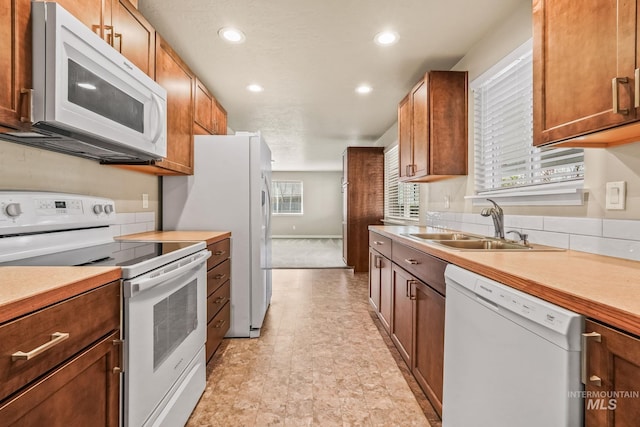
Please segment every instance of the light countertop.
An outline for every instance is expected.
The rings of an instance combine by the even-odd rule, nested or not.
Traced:
[[[117,240],[130,240],[128,241],[143,240],[170,241],[204,241],[208,245],[231,237],[231,233],[227,231],[151,231],[149,232],[139,233],[116,237]]]
[[[570,250],[547,252],[484,252],[462,251],[420,241],[401,235],[405,233],[444,231],[412,226],[369,226],[370,230],[391,238],[400,243],[417,249],[474,272],[550,302],[640,336],[640,262]]]
[[[0,268],[0,324],[4,322],[48,306],[80,294],[121,278],[121,271],[119,267],[56,267],[8,266]]]

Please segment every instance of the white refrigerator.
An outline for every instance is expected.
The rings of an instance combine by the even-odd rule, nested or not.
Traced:
[[[226,337],[258,337],[271,297],[271,230],[270,226],[271,212],[271,151],[259,133],[238,132],[234,135],[212,136],[194,136],[194,175],[163,177],[162,220],[164,230],[210,230],[231,232],[231,322]]]

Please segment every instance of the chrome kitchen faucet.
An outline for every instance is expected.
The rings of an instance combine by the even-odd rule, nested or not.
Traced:
[[[494,235],[496,238],[505,239],[504,228],[504,216],[503,209],[494,201],[490,199],[486,199],[495,206],[490,208],[485,208],[481,211],[481,215],[485,217],[491,216],[493,220],[495,230]]]

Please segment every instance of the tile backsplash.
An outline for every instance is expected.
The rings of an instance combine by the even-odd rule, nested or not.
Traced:
[[[545,245],[609,256],[640,261],[640,221],[569,217],[540,216],[511,215],[505,214],[505,231],[514,230],[528,234],[530,242]],[[426,216],[426,226],[451,229],[484,235],[494,236],[494,227],[491,218],[483,217],[479,214],[429,211]]]
[[[155,212],[146,212],[124,213],[116,213],[116,223],[110,226],[110,228],[114,237],[124,235],[156,230]]]

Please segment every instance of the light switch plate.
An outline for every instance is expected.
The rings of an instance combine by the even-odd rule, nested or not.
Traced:
[[[606,210],[625,210],[626,188],[626,181],[620,181],[618,182],[610,182],[606,183]]]

